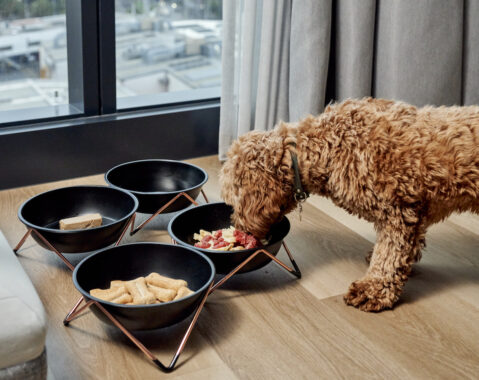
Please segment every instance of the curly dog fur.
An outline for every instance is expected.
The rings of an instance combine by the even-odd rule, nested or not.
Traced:
[[[280,123],[274,130],[266,132],[251,132],[239,138],[232,146],[221,172],[222,196],[234,209],[232,220],[236,227],[262,237],[266,235],[271,225],[297,206],[293,196],[294,180],[290,151],[295,151],[298,157],[302,182],[308,192],[328,197],[337,205],[356,215],[373,223],[377,232],[377,239],[366,275],[361,279],[352,283],[344,299],[346,303],[367,311],[378,311],[392,307],[398,299],[410,273],[412,264],[420,259],[421,248],[425,246],[425,236],[428,226],[443,220],[453,212],[471,211],[479,214],[479,107],[416,107],[405,103],[379,99],[365,98],[360,100],[350,100],[328,106],[322,114],[316,117],[310,116],[297,123]]]

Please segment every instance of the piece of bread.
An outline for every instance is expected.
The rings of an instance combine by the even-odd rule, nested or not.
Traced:
[[[98,213],[93,213],[91,214],[86,214],[70,218],[62,219],[59,222],[59,226],[60,230],[69,230],[84,229],[101,226],[102,224],[102,216]]]

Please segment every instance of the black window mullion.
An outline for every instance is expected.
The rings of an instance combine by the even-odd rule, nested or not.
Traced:
[[[98,26],[99,34],[99,66],[100,108],[101,114],[115,113],[117,109],[116,106],[116,64],[115,19],[115,1],[111,0],[99,0]]]
[[[100,96],[99,71],[99,42],[98,21],[99,7],[96,0],[67,0],[66,4],[67,38],[68,49],[67,53],[68,65],[69,97],[70,104],[83,111],[86,116],[99,115],[101,110]]]

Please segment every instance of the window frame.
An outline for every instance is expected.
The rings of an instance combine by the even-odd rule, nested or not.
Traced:
[[[85,117],[108,115],[118,115],[126,112],[156,109],[160,111],[169,107],[182,105],[187,106],[220,100],[220,91],[218,87],[199,89],[192,91],[191,96],[187,94],[191,91],[172,92],[121,98],[117,99],[116,90],[116,45],[115,22],[115,0],[66,0],[67,55],[69,104],[12,110],[0,111],[0,131],[6,127],[20,127],[38,123],[57,122]],[[156,101],[144,101],[147,97]]]
[[[128,108],[117,109],[116,86],[115,29],[114,0],[66,0],[68,72],[70,104],[64,106],[63,112],[50,114],[45,110],[28,109],[7,111],[12,119],[15,112],[20,112],[29,119],[1,122],[2,116],[0,112],[0,151],[5,159],[0,161],[0,189],[29,185],[37,183],[100,173],[122,162],[141,159],[156,158],[184,159],[218,153],[218,146],[220,98],[217,90],[205,89],[186,100],[177,95],[171,95],[168,103],[146,105],[129,98],[121,98],[120,102],[126,102]]]

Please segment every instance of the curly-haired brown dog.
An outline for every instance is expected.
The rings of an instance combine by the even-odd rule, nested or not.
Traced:
[[[427,227],[446,218],[454,211],[471,211],[479,213],[479,107],[428,107],[418,108],[405,103],[369,98],[331,105],[318,117],[310,116],[296,124],[281,123],[274,130],[267,132],[251,132],[241,137],[232,145],[221,173],[222,197],[234,208],[233,221],[237,227],[263,238],[273,223],[296,207],[291,151],[297,153],[302,183],[308,192],[330,197],[335,204],[360,217],[374,223],[377,237],[367,274],[361,279],[352,283],[344,298],[346,303],[367,311],[377,311],[394,306],[411,271],[412,264],[420,258],[420,250],[425,244],[425,235]]]

